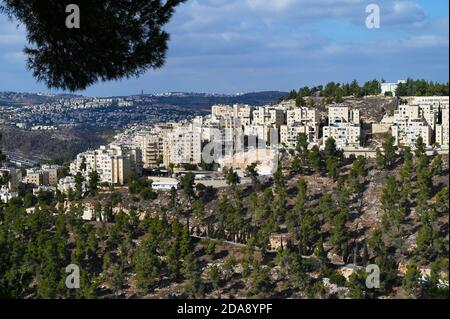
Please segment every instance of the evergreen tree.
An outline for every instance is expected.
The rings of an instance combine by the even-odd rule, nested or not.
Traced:
[[[76,172],[78,173],[75,176],[75,195],[77,199],[80,199],[82,197],[83,193],[83,185],[84,179],[81,173],[80,172]]]
[[[322,170],[322,165],[320,151],[318,146],[316,145],[312,147],[312,148],[308,154],[308,161],[309,165],[313,170],[316,174],[321,174]]]
[[[230,168],[226,173],[226,183],[234,189],[236,189],[237,184],[240,184],[240,179],[238,175],[233,169],[234,168]]]
[[[405,217],[405,208],[401,205],[399,187],[398,183],[394,176],[388,176],[386,182],[385,186],[382,191],[381,198],[381,202],[384,213],[382,219],[385,229],[391,229],[392,226],[398,232],[400,232],[402,224],[404,223]]]
[[[419,157],[425,154],[426,150],[426,146],[424,143],[422,136],[419,136],[416,141],[415,146],[415,153],[416,157]]]
[[[157,244],[150,239],[142,242],[137,248],[133,257],[133,268],[136,275],[136,285],[140,292],[145,295],[152,291],[154,289],[158,279],[159,272],[161,268],[161,263],[159,257],[157,253]]]
[[[89,179],[88,185],[90,194],[94,197],[97,193],[99,180],[99,174],[96,172],[98,171],[91,171],[88,176],[88,181]]]
[[[20,1],[6,0],[0,6],[0,13],[5,13],[25,26],[29,47],[24,48],[28,61],[28,66],[32,71],[37,80],[42,81],[49,87],[74,91],[82,90],[99,81],[114,80],[139,75],[150,69],[158,69],[164,65],[169,35],[165,30],[165,26],[170,20],[177,6],[185,0],[155,1],[135,1],[125,4],[112,1],[105,5],[89,1],[78,3],[81,14],[80,28],[67,28],[65,22],[69,15],[65,10],[70,2],[53,0],[44,2],[35,0]],[[122,17],[116,20],[112,17]]]
[[[220,271],[218,266],[217,265],[213,265],[210,270],[209,273],[209,278],[212,285],[213,289],[217,291],[219,289],[220,281]]]
[[[271,277],[270,271],[270,267],[264,267],[257,265],[253,273],[252,278],[252,284],[250,290],[250,294],[255,297],[263,299],[268,298],[273,294],[275,286]]]
[[[260,186],[260,182],[258,178],[259,176],[258,172],[256,168],[257,168],[258,163],[253,163],[249,165],[248,165],[245,170],[245,176],[248,177],[252,180],[253,187],[255,191],[259,191],[261,184]]]
[[[409,297],[413,298],[417,298],[420,297],[420,290],[421,290],[419,282],[420,276],[420,274],[415,264],[409,264],[408,267],[402,282],[402,286],[405,291]]]
[[[394,145],[395,140],[394,139],[392,135],[388,135],[385,139],[382,145],[384,152],[384,160],[385,164],[384,168],[392,168],[393,164],[395,163],[396,155],[396,148]]]
[[[112,267],[111,272],[109,278],[109,284],[114,294],[117,296],[119,292],[122,288],[124,284],[125,277],[124,276],[123,269],[118,265],[116,265]]]
[[[205,289],[204,284],[201,278],[201,271],[197,261],[192,252],[185,257],[183,264],[183,274],[186,279],[189,282],[185,285],[184,290],[189,298],[203,298],[205,293]]]

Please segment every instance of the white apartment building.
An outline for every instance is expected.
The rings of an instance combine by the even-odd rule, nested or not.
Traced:
[[[202,128],[192,124],[176,128],[168,134],[167,139],[164,140],[164,163],[167,168],[171,163],[176,165],[188,163],[195,164],[201,163],[202,155]]]
[[[233,107],[228,105],[213,105],[212,108],[211,114],[213,118],[222,117],[232,117],[234,113]]]
[[[252,107],[253,106],[237,104],[233,106],[234,113],[234,117],[238,119],[239,119],[240,125],[245,126],[243,127],[251,125],[253,117],[253,112],[254,108]]]
[[[140,132],[134,137],[133,144],[135,147],[140,149],[142,153],[142,160],[143,168],[153,168],[159,165],[160,161],[163,157],[163,149],[164,147],[163,142],[163,138],[158,134],[154,132]]]
[[[315,109],[304,107],[296,108],[292,110],[288,110],[286,113],[286,119],[287,125],[282,125],[280,128],[280,143],[285,145],[289,148],[295,148],[297,141],[298,134],[302,133],[306,134],[308,139],[309,143],[316,143],[319,138],[319,126],[320,116],[319,112]]]
[[[250,125],[248,126],[244,126],[244,135],[250,137],[256,138],[258,143],[262,142],[265,146],[268,140],[269,142],[270,134],[270,129],[272,128],[264,125]],[[262,146],[258,144],[258,148]]]
[[[393,95],[394,96],[396,95],[396,91],[398,87],[399,84],[401,83],[405,84],[407,82],[404,80],[400,80],[396,82],[398,83],[382,83],[380,84],[381,90],[381,95],[385,95],[387,92],[391,92]]]
[[[212,108],[211,120],[217,122],[220,128],[230,129],[239,128],[242,126],[240,119],[237,115],[240,111],[238,106],[220,105],[213,105]],[[193,124],[199,124],[194,122]],[[243,111],[245,115],[245,111],[243,110]],[[244,119],[246,122],[245,118]]]
[[[360,115],[360,111],[355,109],[350,111],[349,107],[342,106],[333,106],[329,108],[328,120],[329,118],[329,125],[323,128],[323,141],[325,141],[329,138],[333,138],[336,142],[336,146],[339,148],[354,147],[359,147],[361,144],[361,134]]]
[[[100,182],[104,182],[112,184],[123,185],[127,181],[130,171],[138,166],[139,156],[140,152],[139,151],[127,149],[120,146],[111,144],[107,146],[102,146],[98,149],[78,154],[76,160],[70,164],[70,171],[72,175],[76,175],[78,171],[79,171],[84,158],[86,165],[86,171],[81,171],[86,180],[90,172],[95,171],[99,174]]]
[[[407,103],[409,105],[420,105],[418,106],[427,105],[431,105],[436,106],[442,108],[448,108],[449,104],[449,96],[414,96],[410,97],[407,97],[403,98]]]
[[[320,120],[320,115],[318,111],[318,110],[310,108],[304,107],[299,107],[301,108],[296,108],[292,110],[288,110],[286,113],[286,121],[288,126],[291,126],[295,124],[293,123],[307,123],[305,122],[313,123],[318,125],[318,124]]]
[[[393,138],[394,136],[394,145],[398,146],[402,145],[409,146],[413,149],[419,136],[421,136],[426,146],[430,146],[432,142],[432,131],[429,125],[424,121],[420,119],[414,120],[405,120],[397,123],[391,127],[392,133]]]
[[[414,109],[419,108],[418,115],[415,113],[416,118],[424,119],[431,128],[435,138],[435,142],[444,147],[449,146],[448,138],[449,132],[448,128],[449,122],[448,114],[449,104],[449,96],[426,96],[422,97],[406,97],[407,106],[400,106],[404,109],[409,107]]]
[[[69,193],[69,190],[75,191],[76,187],[75,177],[71,176],[68,176],[63,178],[58,181],[57,189],[62,193],[65,194]],[[87,189],[86,183],[84,180],[82,183],[82,192],[85,192]]]
[[[449,146],[449,133],[450,135],[449,128],[449,108],[448,103],[446,107],[441,109],[441,119],[440,124],[438,124],[437,123],[435,132],[436,136],[436,143],[438,143],[441,147],[448,148]]]
[[[361,144],[361,127],[359,124],[345,123],[341,123],[337,124],[332,124],[329,126],[323,128],[323,140],[325,141],[329,138],[333,138],[336,142],[337,149],[338,148],[355,147],[359,147]]]
[[[395,145],[404,145],[413,148],[418,137],[421,136],[426,146],[430,146],[432,142],[433,131],[435,127],[438,116],[438,110],[436,106],[428,104],[420,106],[421,105],[399,105],[398,111],[395,111],[393,118],[393,124],[391,127],[392,135],[395,141]]]
[[[350,110],[349,107],[341,106],[332,106],[330,107],[329,108],[328,115],[329,123],[331,124],[348,123],[359,124],[360,122],[360,111],[356,109]]]
[[[274,108],[270,107],[259,107],[253,111],[253,116],[252,125],[272,126],[273,127],[279,128],[283,125],[285,121],[285,117],[283,109]]]
[[[282,125],[280,129],[280,141],[282,146],[286,146],[289,149],[294,149],[297,144],[298,135],[301,133],[306,134],[310,143],[317,141],[317,133],[318,135],[317,128],[314,126],[307,125],[303,125],[297,122],[291,125]]]

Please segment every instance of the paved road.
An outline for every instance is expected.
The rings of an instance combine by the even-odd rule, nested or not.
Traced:
[[[7,160],[11,161],[13,163],[21,165],[30,166],[34,166],[38,164],[38,162],[28,159],[21,157],[10,153],[6,153],[5,151]]]

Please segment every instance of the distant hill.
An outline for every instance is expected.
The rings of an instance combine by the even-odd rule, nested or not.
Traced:
[[[94,127],[78,127],[75,129],[61,129],[57,131],[32,131],[24,130],[11,126],[0,126],[0,131],[3,137],[0,143],[0,148],[7,154],[11,154],[24,157],[23,158],[40,161],[59,161],[61,162],[71,160],[79,153],[91,148],[95,148],[110,142],[114,133],[112,130],[103,129]]]
[[[199,108],[209,107],[214,104],[232,104],[239,103],[257,105],[273,104],[277,102],[280,97],[285,97],[289,93],[276,91],[266,91],[262,92],[256,92],[237,94],[221,94],[199,93],[183,93],[185,92],[160,94],[119,96],[122,98],[141,98],[150,99],[159,104],[168,104],[183,107],[201,107]],[[0,92],[0,105],[13,106],[47,103],[63,98],[70,98],[81,97],[81,95],[63,94],[41,94],[21,92]]]
[[[284,97],[289,94],[287,92],[271,91],[267,91],[263,92],[256,92],[240,94],[229,94],[231,95],[223,94],[193,93],[170,93],[164,94],[145,95],[145,97],[151,99],[155,104],[168,105],[172,105],[180,107],[193,108],[209,111],[212,105],[217,104],[240,104],[261,105],[274,104],[282,97]]]
[[[21,92],[0,92],[0,106],[15,106],[17,107],[25,105],[30,105],[46,103],[52,102],[58,99],[65,98],[70,98],[77,97],[77,95],[67,94],[56,94],[58,95],[50,94],[41,94]]]

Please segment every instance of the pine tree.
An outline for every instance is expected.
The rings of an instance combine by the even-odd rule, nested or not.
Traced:
[[[114,294],[117,296],[119,292],[122,288],[124,284],[125,278],[123,270],[119,265],[114,265],[111,270],[111,272],[108,281],[109,279],[109,284]]]
[[[220,271],[218,266],[217,265],[213,265],[210,269],[209,274],[209,278],[211,283],[214,290],[218,290],[219,289],[220,279]]]
[[[94,196],[97,194],[99,179],[100,178],[98,173],[96,172],[98,171],[91,171],[88,176],[88,181],[89,179],[88,185],[90,194],[93,196]]]
[[[81,173],[80,172],[77,172],[76,176],[75,174],[75,195],[77,199],[80,199],[82,197],[83,193],[83,186],[84,178],[83,178]]]
[[[255,191],[259,191],[261,184],[260,186],[260,182],[258,178],[259,176],[258,172],[256,168],[257,168],[258,163],[253,163],[249,165],[248,165],[245,170],[245,176],[248,177],[252,180],[253,187]]]
[[[198,262],[193,253],[189,253],[185,258],[183,264],[183,276],[187,279],[188,283],[185,285],[184,290],[186,294],[187,294],[189,298],[203,298],[205,293],[205,287],[203,282],[201,278],[201,272],[199,267]]]
[[[164,65],[169,35],[165,30],[177,6],[185,0],[156,1],[138,0],[124,4],[113,1],[105,5],[90,1],[79,2],[80,26],[75,29],[66,27],[65,21],[70,17],[66,10],[70,2],[50,0],[45,2],[34,0],[21,1],[5,0],[0,5],[0,13],[4,13],[25,26],[29,47],[23,49],[27,56],[28,64],[37,80],[43,81],[48,87],[73,91],[82,90],[99,81],[113,80],[140,75],[150,69],[158,69]]]
[[[320,151],[318,146],[316,145],[312,147],[312,148],[308,154],[308,161],[309,165],[313,170],[316,174],[321,174],[322,170],[322,165]]]
[[[271,277],[270,271],[270,267],[264,267],[257,265],[253,273],[252,278],[252,284],[250,290],[250,294],[255,297],[263,299],[268,298],[273,294],[275,286]]]
[[[308,140],[308,136],[304,133],[299,133],[297,137],[296,149],[297,155],[299,158],[303,166],[307,164],[308,156],[308,147],[309,143]]]
[[[409,297],[414,298],[418,298],[421,294],[420,290],[421,290],[419,281],[420,277],[420,274],[418,270],[416,265],[412,263],[412,264],[408,265],[404,278],[402,282],[402,286],[405,291]]]
[[[401,205],[399,187],[398,183],[394,176],[388,176],[386,182],[385,186],[382,191],[381,198],[380,199],[384,213],[382,219],[385,229],[390,229],[393,227],[397,232],[399,234],[401,227],[404,222],[406,213],[405,208]]]
[[[385,169],[386,168],[392,168],[393,164],[395,163],[396,155],[396,149],[397,149],[394,145],[395,140],[394,139],[392,135],[388,135],[385,139],[382,145],[384,152]]]
[[[137,248],[133,257],[133,265],[134,271],[136,275],[136,285],[139,290],[143,295],[147,294],[153,290],[158,279],[158,275],[161,268],[161,263],[158,255],[156,250],[157,246],[152,240],[146,240],[141,243]]]
[[[422,136],[419,136],[416,141],[415,146],[415,154],[419,159],[419,157],[424,155],[426,151],[426,146],[424,143]]]

